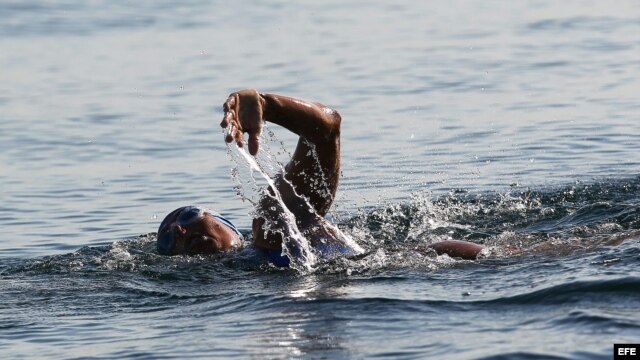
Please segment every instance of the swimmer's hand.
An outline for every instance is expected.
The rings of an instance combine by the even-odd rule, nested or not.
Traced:
[[[259,147],[259,139],[262,133],[264,100],[256,90],[249,89],[232,93],[223,105],[224,115],[221,125],[223,128],[227,128],[227,134],[224,140],[228,143],[235,141],[241,148],[244,144],[243,133],[249,133],[249,153],[254,156],[258,153]]]

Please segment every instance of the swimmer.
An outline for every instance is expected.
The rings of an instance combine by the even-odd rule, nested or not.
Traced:
[[[242,90],[231,94],[223,105],[224,115],[221,126],[228,130],[224,141],[243,147],[245,142],[244,133],[248,133],[248,152],[254,156],[258,153],[264,120],[275,123],[298,135],[299,139],[291,159],[284,169],[274,180],[274,184],[288,210],[295,216],[296,224],[311,246],[320,254],[357,254],[363,251],[335,226],[324,218],[333,203],[338,185],[340,173],[340,136],[341,116],[337,111],[316,102],[309,102],[279,95],[259,93],[255,90]],[[165,217],[158,230],[157,252],[166,255],[189,254],[206,254],[237,249],[242,245],[242,236],[235,226],[218,214],[203,208],[191,206],[177,209]],[[252,226],[253,244],[274,265],[284,267],[289,265],[290,259],[282,253],[282,243],[289,235],[289,228],[281,216],[284,210],[274,196],[274,189],[270,188],[260,201]],[[482,246],[462,241],[445,241],[428,246],[437,253],[467,259],[475,259],[482,250]]]

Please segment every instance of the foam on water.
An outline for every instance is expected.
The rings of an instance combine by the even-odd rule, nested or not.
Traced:
[[[499,325],[501,330],[482,340],[496,353],[509,354],[514,348],[501,345],[513,336],[529,335],[532,328],[543,327],[565,342],[568,331],[578,338],[601,338],[601,331],[640,333],[637,323],[638,276],[635,270],[640,253],[640,200],[638,196],[640,177],[546,189],[477,194],[456,192],[440,198],[429,193],[414,194],[412,201],[365,209],[337,224],[367,248],[365,254],[317,261],[311,273],[302,268],[294,271],[275,269],[249,246],[239,252],[204,256],[160,256],[155,249],[156,234],[147,234],[101,246],[87,246],[71,253],[28,259],[5,259],[0,265],[1,329],[8,329],[16,340],[36,337],[54,342],[63,331],[75,346],[95,345],[102,331],[113,341],[123,328],[152,345],[154,353],[173,354],[175,350],[163,348],[162,342],[184,330],[195,336],[202,330],[233,333],[225,344],[241,354],[261,351],[248,345],[254,334],[270,330],[276,320],[300,332],[299,324],[313,332],[327,329],[303,318],[317,310],[338,322],[330,340],[306,335],[292,340],[282,333],[268,335],[282,342],[300,345],[300,341],[309,341],[314,353],[328,353],[317,346],[342,347],[338,330],[352,321],[366,327],[372,341],[358,340],[369,346],[401,330],[393,324],[401,322],[403,327],[419,328],[428,322],[430,341],[445,341],[452,333],[476,327],[479,336]],[[425,247],[432,242],[452,238],[484,244],[488,250],[479,261],[465,261],[437,255]],[[456,343],[456,350],[473,354],[473,344]],[[28,318],[41,315],[46,310],[47,325],[39,325]],[[184,345],[192,354],[198,353],[196,344]],[[102,317],[112,319],[98,324],[88,320]],[[544,346],[561,346],[547,338]],[[427,346],[418,352],[436,355]],[[273,350],[284,356],[283,347],[275,346]],[[98,331],[91,337],[84,327]],[[601,353],[591,345],[588,353]],[[595,206],[597,212],[581,211]],[[143,337],[160,337],[160,342]],[[68,354],[58,347],[56,354]],[[496,314],[500,315],[500,324],[495,323]],[[452,320],[461,326],[450,327]],[[148,325],[142,331],[139,322]]]
[[[507,194],[479,194],[455,193],[439,198],[427,193],[413,195],[413,200],[404,204],[389,204],[375,208],[363,209],[358,213],[339,221],[338,227],[363,246],[365,253],[319,261],[311,248],[307,249],[309,257],[302,258],[295,269],[302,274],[353,274],[374,273],[379,270],[408,269],[415,271],[430,271],[471,262],[437,255],[426,246],[442,240],[465,240],[484,245],[486,249],[480,261],[490,261],[527,256],[563,257],[616,247],[623,243],[639,241],[640,235],[640,201],[636,193],[640,185],[640,178],[621,180],[614,184],[594,183],[568,186],[563,188],[540,190],[513,191]],[[192,257],[186,256],[167,257],[156,254],[154,233],[127,240],[116,241],[107,246],[84,247],[74,253],[26,260],[20,270],[11,267],[0,269],[0,273],[33,269],[61,271],[116,270],[133,272],[148,271],[165,273],[189,263],[212,266],[218,269],[240,269],[269,272],[273,270],[249,244],[241,252]],[[293,214],[289,213],[287,220],[296,246],[308,246],[308,241],[297,228]],[[239,149],[251,167],[273,185],[272,179],[263,173],[252,156]],[[252,237],[245,231],[245,237],[249,243]],[[595,206],[601,210],[596,213],[591,209]]]
[[[640,338],[639,289],[640,230],[640,136],[638,76],[638,0],[607,2],[591,0],[474,1],[470,0],[390,3],[386,1],[258,2],[225,2],[214,0],[136,2],[8,0],[0,2],[0,229],[0,353],[7,358],[409,358],[498,359],[513,358],[610,359],[613,342],[637,342]],[[154,244],[159,219],[177,207],[200,202],[226,215],[250,239],[251,212],[267,182],[236,153],[243,203],[232,190],[224,144],[214,129],[223,114],[215,112],[230,92],[246,87],[321,102],[338,110],[342,115],[341,144],[343,172],[331,221],[364,246],[365,254],[318,260],[312,273],[273,268],[250,245],[235,253],[194,257],[157,255]],[[452,238],[485,245],[487,257],[473,262],[438,256],[425,249],[431,242]],[[273,127],[286,145],[294,145],[298,137]],[[262,169],[274,180],[282,164],[262,164]],[[280,142],[269,153],[290,158]]]

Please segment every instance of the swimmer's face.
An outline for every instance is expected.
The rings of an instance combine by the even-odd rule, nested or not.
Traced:
[[[220,216],[200,207],[189,206],[176,209],[165,217],[159,228],[157,244],[159,253],[165,255],[192,254],[210,254],[240,247],[241,243],[240,235],[233,225]]]

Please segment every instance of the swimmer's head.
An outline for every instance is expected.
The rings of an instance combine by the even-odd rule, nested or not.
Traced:
[[[205,208],[194,206],[189,206],[176,209],[167,215],[160,225],[157,237],[157,248],[159,253],[164,255],[193,254],[207,254],[234,249],[240,247],[242,236],[235,226],[220,215]]]

